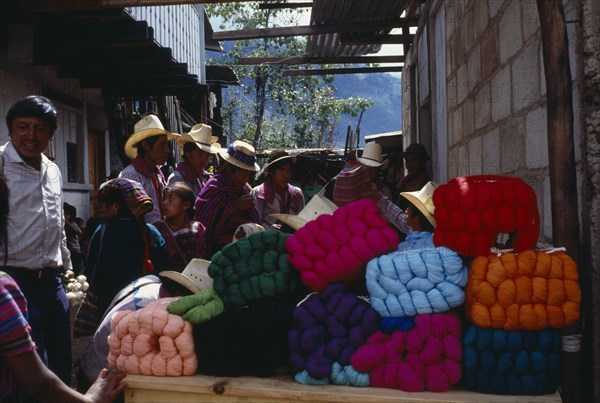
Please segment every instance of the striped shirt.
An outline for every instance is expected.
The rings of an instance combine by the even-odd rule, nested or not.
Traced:
[[[35,350],[35,345],[30,335],[31,328],[27,320],[27,303],[23,294],[14,280],[7,274],[0,271],[0,375],[2,382],[0,385],[0,397],[7,396],[13,391],[14,380],[11,371],[1,357],[12,357],[26,352]]]

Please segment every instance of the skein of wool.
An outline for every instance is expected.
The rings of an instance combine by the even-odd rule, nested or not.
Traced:
[[[355,350],[366,342],[368,336],[376,330],[381,317],[371,308],[368,302],[352,294],[346,289],[346,285],[340,282],[329,284],[322,292],[311,294],[294,309],[294,328],[289,332],[290,361],[295,370],[299,372],[306,371],[307,376],[299,375],[299,379],[315,379],[319,381],[342,382],[339,377],[334,376],[334,367],[337,363],[341,369],[350,365],[350,359]],[[363,386],[365,382],[364,376],[346,371],[342,385],[349,383],[356,386]]]
[[[560,364],[561,340],[558,331],[550,329],[539,331],[507,331],[495,329],[482,329],[472,325],[465,332],[463,345],[464,349],[463,353],[464,379],[468,387],[482,393],[489,393],[507,395],[538,395],[554,393],[557,389],[560,381]]]
[[[499,255],[479,256],[470,265],[466,294],[466,315],[477,327],[510,330],[541,330],[549,327],[558,328],[571,324],[579,317],[581,296],[581,292],[578,282],[578,271],[575,263],[566,253],[559,251],[551,253],[530,250],[520,253],[506,253]]]
[[[427,232],[411,233],[412,237],[408,240],[416,249],[410,249],[402,247],[397,251],[373,259],[367,264],[366,277],[366,284],[370,295],[373,308],[383,317],[397,317],[414,316],[418,314],[441,313],[463,304],[465,296],[463,289],[467,282],[467,269],[459,255],[455,252],[445,247],[434,247],[432,240],[432,234]],[[420,242],[414,242],[417,238]]]
[[[369,372],[371,386],[399,389],[410,392],[416,392],[426,390],[437,392],[445,391],[458,382],[461,376],[461,328],[459,316],[454,312],[440,314],[420,315],[415,316],[415,327],[407,332],[398,331],[389,335],[379,331],[370,336],[365,345],[361,347],[352,355],[351,364],[357,370],[363,372]]]
[[[293,313],[296,303],[295,299],[283,297],[281,298],[267,298],[253,302],[250,306],[242,308],[225,310],[222,314],[203,324],[193,326],[194,338],[198,363],[198,372],[216,376],[268,376],[281,374],[282,369],[289,371],[289,350],[287,339],[293,324]]]
[[[170,313],[182,316],[184,320],[188,321],[193,324],[200,324],[208,321],[222,313],[224,309],[224,305],[222,301],[216,293],[213,287],[209,287],[196,294],[181,297],[170,303],[167,308]]]
[[[399,242],[398,234],[388,224],[380,214],[376,202],[370,199],[362,199],[337,209],[330,215],[321,215],[297,230],[286,242],[286,246],[291,264],[300,271],[302,281],[314,291],[320,291],[332,282],[341,281],[349,283],[357,279],[364,271],[366,263],[372,258],[391,251],[396,248]]]
[[[191,375],[196,372],[197,362],[191,324],[183,320],[180,316],[169,314],[166,309],[167,305],[172,302],[175,298],[164,298],[152,302],[143,308],[136,311],[127,310],[118,312],[112,316],[111,333],[108,338],[109,352],[108,361],[110,366],[124,371],[129,374],[135,374],[159,376],[174,376]]]
[[[285,296],[296,292],[301,284],[298,272],[290,264],[285,248],[285,243],[290,235],[280,231],[268,230],[264,232],[257,232],[224,247],[212,257],[211,263],[208,269],[208,274],[214,279],[213,287],[224,303],[225,308],[233,308],[245,306],[251,302],[263,298]]]
[[[539,235],[540,227],[536,196],[532,188],[519,178],[495,175],[476,175],[478,176],[457,177],[438,187],[433,194],[437,226],[434,232],[434,243],[438,246],[445,246],[465,256],[486,256],[500,233],[516,233],[512,246],[517,252],[535,248]]]

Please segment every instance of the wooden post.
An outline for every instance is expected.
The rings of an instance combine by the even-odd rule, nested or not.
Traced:
[[[547,105],[547,134],[549,165],[553,235],[554,245],[566,247],[568,253],[582,270],[579,259],[579,223],[576,169],[574,153],[572,81],[569,60],[567,33],[562,0],[536,0],[540,20],[544,66],[547,91],[546,99]],[[583,388],[580,352],[562,352],[561,384],[563,401],[567,403],[577,403],[585,401]],[[563,336],[581,335],[580,323],[562,329]]]

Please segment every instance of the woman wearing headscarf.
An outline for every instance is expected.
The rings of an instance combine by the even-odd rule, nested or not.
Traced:
[[[206,229],[207,251],[209,257],[232,241],[237,227],[244,223],[259,223],[259,217],[254,205],[254,199],[250,193],[248,182],[251,172],[257,172],[260,168],[256,162],[255,149],[248,143],[241,141],[236,141],[218,153],[224,161],[218,173],[209,180],[196,199],[195,206],[196,213],[195,219],[203,223]]]
[[[277,227],[276,223],[277,219],[269,215],[281,213],[297,215],[304,207],[305,203],[301,189],[292,185],[289,183],[292,175],[292,166],[296,160],[283,150],[278,150],[273,152],[269,155],[268,164],[262,169],[267,177],[263,183],[255,187],[251,192],[255,200],[255,206],[260,218],[259,224],[266,228]]]

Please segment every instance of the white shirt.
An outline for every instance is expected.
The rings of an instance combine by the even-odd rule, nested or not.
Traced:
[[[49,267],[57,268],[63,265],[65,270],[72,269],[70,254],[67,248],[64,224],[62,182],[62,177],[58,166],[42,154],[42,159],[39,171],[25,163],[10,141],[0,148],[2,169],[9,191],[9,210],[7,231],[8,237],[8,253],[7,266],[20,267],[33,270]],[[4,263],[4,245],[0,249],[0,261]]]
[[[152,223],[161,220],[162,218],[160,211],[160,204],[162,195],[158,195],[155,189],[151,179],[143,175],[136,170],[133,164],[129,164],[120,172],[119,177],[120,177],[136,181],[140,183],[148,195],[153,201],[153,210],[147,213],[144,217],[146,223]],[[162,192],[166,185],[162,176],[158,176],[160,191]]]

